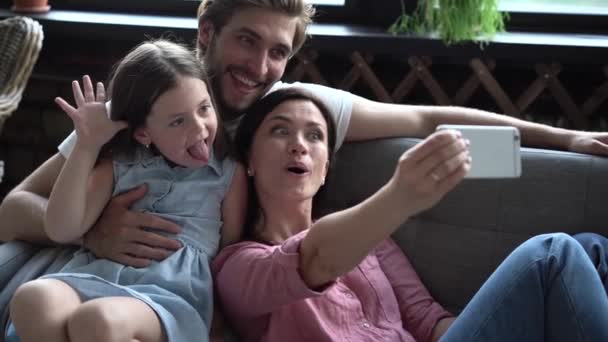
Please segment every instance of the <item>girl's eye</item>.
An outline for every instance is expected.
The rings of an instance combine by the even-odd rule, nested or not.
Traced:
[[[206,115],[207,114],[211,111],[212,107],[212,106],[208,104],[204,104],[199,108],[199,112]]]
[[[282,135],[287,135],[289,134],[289,130],[285,127],[281,126],[276,126],[271,129],[271,131],[273,134]]]
[[[171,127],[177,127],[181,125],[184,121],[184,119],[183,118],[179,118],[170,122],[169,125]]]

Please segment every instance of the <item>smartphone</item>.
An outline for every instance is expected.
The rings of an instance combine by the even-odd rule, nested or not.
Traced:
[[[436,130],[450,129],[460,131],[463,137],[470,141],[471,168],[465,178],[477,179],[482,178],[513,178],[520,177],[521,173],[520,134],[517,128],[509,126],[489,126],[467,125],[439,125]]]

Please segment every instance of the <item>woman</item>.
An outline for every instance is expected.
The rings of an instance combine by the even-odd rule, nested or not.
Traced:
[[[213,266],[220,298],[225,312],[241,336],[250,341],[506,341],[608,341],[608,301],[596,272],[578,243],[564,234],[539,236],[528,241],[514,251],[488,280],[457,319],[443,309],[428,293],[405,256],[390,238],[390,234],[409,217],[436,204],[439,199],[459,183],[470,168],[467,142],[455,131],[439,131],[403,154],[391,179],[377,193],[355,207],[313,221],[313,198],[324,182],[329,167],[334,137],[332,123],[321,104],[306,94],[294,92],[275,92],[253,106],[239,128],[236,139],[242,162],[246,165],[251,187],[248,221],[245,227],[246,241],[225,248],[216,258]]]

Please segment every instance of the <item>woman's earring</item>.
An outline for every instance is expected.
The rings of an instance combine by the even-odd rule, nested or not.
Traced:
[[[253,177],[254,173],[252,169],[251,168],[247,168],[247,174],[249,177]]]

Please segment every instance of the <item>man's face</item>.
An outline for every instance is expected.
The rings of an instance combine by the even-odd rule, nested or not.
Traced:
[[[283,74],[291,52],[296,29],[297,18],[290,17],[283,13],[257,8],[246,8],[237,12],[219,32],[214,30],[207,24],[208,33],[202,27],[198,37],[207,47],[204,61],[211,72],[214,94],[222,116],[229,119],[243,113],[248,107],[264,95],[276,81],[280,80]]]

